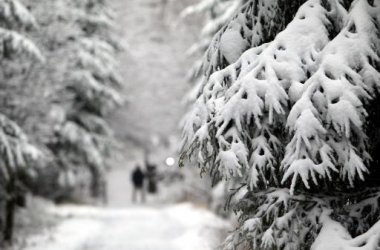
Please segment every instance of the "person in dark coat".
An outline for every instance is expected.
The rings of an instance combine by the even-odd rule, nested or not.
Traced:
[[[154,194],[158,192],[157,183],[157,169],[156,165],[148,163],[146,167],[146,173],[147,185],[147,189],[148,193],[153,194]]]
[[[140,194],[141,199],[141,202],[145,202],[145,194],[144,183],[145,175],[139,166],[137,166],[132,173],[132,179],[133,189],[132,198],[132,202],[136,202],[138,194]]]

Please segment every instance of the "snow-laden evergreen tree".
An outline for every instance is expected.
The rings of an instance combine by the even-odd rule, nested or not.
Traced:
[[[184,125],[184,147],[182,159],[187,156],[196,160],[204,172],[210,173],[215,182],[224,179],[237,188],[230,191],[236,202],[230,204],[240,215],[240,226],[225,240],[224,249],[324,249],[378,249],[380,237],[379,206],[380,199],[378,155],[379,151],[379,134],[373,131],[378,123],[379,111],[378,103],[380,82],[380,0],[312,0],[295,2],[277,1],[251,1],[247,2],[235,17],[214,37],[213,42],[207,52],[203,69],[204,79],[198,98]],[[247,19],[247,12],[253,18]]]
[[[39,39],[47,53],[47,67],[40,68],[40,74],[45,80],[52,81],[55,87],[50,88],[49,100],[52,110],[46,112],[53,114],[53,118],[46,115],[49,133],[45,142],[52,151],[55,157],[54,165],[57,169],[40,174],[43,181],[46,176],[53,175],[60,187],[55,194],[50,194],[43,190],[40,191],[51,198],[60,199],[73,198],[73,193],[90,183],[89,189],[92,195],[99,198],[104,195],[105,181],[106,158],[114,140],[112,132],[104,117],[117,106],[122,103],[122,99],[117,90],[121,84],[121,78],[117,72],[115,56],[120,47],[117,38],[113,20],[113,14],[110,10],[106,1],[98,1],[92,0],[84,1],[62,0],[30,2],[33,10],[38,18],[43,36]],[[53,10],[46,13],[46,9]]]
[[[207,42],[209,48],[206,50],[202,60],[198,61],[193,67],[192,72],[193,80],[198,81],[186,98],[191,102],[196,100],[202,87],[208,79],[212,73],[225,67],[234,62],[248,49],[270,41],[292,20],[298,8],[304,1],[302,0],[289,3],[285,1],[238,1],[226,1],[230,4],[224,6],[235,6],[233,12],[230,8],[225,10],[229,16],[236,14],[230,18],[230,22],[226,18],[224,25],[220,27],[216,25],[212,18],[205,27],[218,27],[221,29],[208,34],[209,36],[215,33],[214,37]],[[192,7],[183,13],[199,10],[204,10],[204,6],[216,7],[221,3],[217,1],[203,2],[209,5],[201,4],[202,8],[196,7]],[[216,189],[221,191],[231,189],[235,184],[225,182],[217,183]],[[186,127],[186,121],[190,118],[186,117],[183,122]],[[240,9],[237,15],[236,12],[235,8]],[[219,194],[219,196],[226,196],[227,194]],[[236,2],[236,6],[230,3]],[[221,26],[224,23],[218,22]]]
[[[34,18],[26,8],[17,0],[5,0],[0,2],[0,41],[2,44],[1,55],[2,53],[2,61],[7,59],[11,59],[22,54],[26,54],[32,57],[42,60],[42,56],[39,50],[32,41],[20,33],[31,29],[36,28],[37,24]]]
[[[204,16],[204,26],[202,29],[200,37],[198,42],[197,42],[190,48],[188,52],[190,55],[199,53],[203,54],[207,49],[209,47],[213,37],[220,29],[228,23],[228,22],[235,14],[240,8],[245,0],[229,0],[225,1],[221,0],[202,0],[197,3],[189,6],[181,12],[181,17],[184,18],[189,16],[193,16],[197,15]],[[189,76],[190,80],[195,80],[199,77],[201,70],[202,64],[202,60],[197,60],[189,72]]]
[[[84,13],[78,15],[78,21],[83,32],[83,36],[78,41],[74,53],[72,68],[67,68],[72,74],[68,89],[74,93],[76,99],[74,103],[73,108],[68,114],[68,120],[61,129],[61,142],[69,143],[71,150],[74,145],[82,153],[87,165],[90,169],[92,177],[91,191],[93,196],[97,197],[101,197],[105,195],[105,172],[107,164],[105,160],[112,144],[112,132],[104,118],[108,113],[121,104],[123,100],[116,89],[121,86],[121,79],[116,70],[115,54],[120,47],[112,31],[114,29],[113,16],[106,4],[106,1],[98,1],[91,0],[78,3],[78,9]]]
[[[34,43],[22,33],[26,31],[37,27],[34,18],[24,6],[18,0],[5,0],[0,2],[0,37],[1,49],[0,60],[1,66],[0,73],[2,93],[2,101],[0,109],[0,163],[0,241],[10,241],[12,237],[14,214],[16,206],[16,201],[23,195],[24,189],[23,190],[22,176],[30,172],[34,162],[40,159],[41,153],[37,147],[30,143],[28,138],[17,123],[11,120],[7,115],[8,108],[4,97],[13,93],[7,88],[7,84],[14,75],[20,74],[20,70],[28,67],[20,64],[22,59],[28,62],[43,61],[42,55]],[[17,110],[17,107],[12,108]]]
[[[225,67],[234,62],[240,57],[242,53],[248,49],[270,41],[291,21],[295,14],[295,10],[306,0],[291,1],[289,4],[286,0],[280,1],[263,1],[259,0],[255,1],[238,0],[220,1],[219,0],[213,1],[204,0],[197,5],[189,7],[182,12],[184,16],[197,13],[211,13],[210,17],[206,19],[205,25],[201,33],[200,41],[191,47],[188,53],[193,54],[200,52],[204,54],[203,58],[196,61],[189,71],[189,80],[195,83],[193,88],[186,98],[190,102],[194,101],[198,95],[201,87],[212,73]]]
[[[196,62],[191,72],[191,76],[196,79],[205,72],[207,72],[206,78],[216,70],[212,65],[218,65],[219,69],[223,68],[236,61],[244,51],[250,48],[272,40],[277,33],[282,30],[291,21],[295,14],[294,10],[298,8],[305,0],[291,1],[289,4],[286,0],[278,1],[264,1],[230,0],[226,1],[218,0],[204,0],[193,6],[191,6],[184,10],[182,14],[184,16],[201,12],[210,13],[201,32],[201,40],[190,49],[191,54],[197,51],[206,52],[203,59]]]

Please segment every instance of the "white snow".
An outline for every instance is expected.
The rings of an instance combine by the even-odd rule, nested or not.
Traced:
[[[26,248],[22,250],[195,250],[210,250],[214,248],[219,240],[217,232],[229,227],[228,223],[205,209],[197,208],[193,205],[187,203],[165,207],[151,207],[137,206],[118,209],[74,206],[52,207],[51,212],[67,218],[54,229],[41,235],[34,236],[26,241]]]
[[[229,29],[225,31],[221,37],[220,42],[220,49],[222,53],[226,59],[230,64],[236,62],[249,45],[248,43],[241,35],[237,30],[231,29]]]
[[[375,223],[367,232],[360,235],[354,238],[352,238],[346,228],[336,221],[332,220],[329,216],[324,216],[323,221],[323,226],[320,233],[311,247],[311,250],[372,250],[379,249],[380,231],[380,222]]]

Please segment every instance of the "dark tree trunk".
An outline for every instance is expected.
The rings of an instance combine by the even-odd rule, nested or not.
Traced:
[[[14,221],[16,205],[14,197],[15,191],[15,180],[12,178],[9,182],[7,186],[7,192],[9,196],[9,197],[6,202],[5,213],[5,221],[4,226],[5,224],[4,233],[4,240],[7,242],[11,242],[13,237]]]
[[[90,169],[92,177],[92,182],[90,187],[91,189],[91,193],[92,197],[97,199],[105,204],[106,204],[107,200],[106,181],[104,175],[104,173],[96,167],[95,167],[90,168]]]
[[[379,168],[380,160],[380,129],[379,131],[380,125],[380,92],[375,92],[373,99],[368,103],[366,109],[368,113],[368,119],[365,125],[366,133],[368,137],[369,152],[371,156],[372,160],[369,170],[369,175],[366,179],[365,185],[372,187],[380,187],[380,166]]]

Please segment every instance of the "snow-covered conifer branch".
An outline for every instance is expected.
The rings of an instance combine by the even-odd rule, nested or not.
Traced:
[[[38,160],[42,158],[43,154],[38,148],[30,143],[29,142],[27,137],[19,126],[13,121],[8,118],[4,115],[0,113],[0,153],[2,156],[2,163],[0,169],[2,175],[7,181],[12,176],[16,174],[19,170],[27,166],[29,161],[33,161]]]
[[[2,44],[0,52],[3,58],[13,57],[12,56],[25,54],[39,61],[44,61],[44,58],[40,51],[32,41],[17,32],[0,28],[0,43]]]
[[[0,26],[10,29],[14,30],[35,28],[38,26],[36,21],[34,17],[24,5],[17,0],[4,0],[0,2]]]
[[[274,162],[273,154],[278,154],[280,142],[272,131],[278,126],[284,126],[285,111],[289,109],[288,102],[293,103],[299,98],[299,92],[303,82],[307,79],[307,75],[315,66],[307,52],[312,51],[317,47],[323,48],[329,42],[327,29],[329,24],[326,16],[327,12],[322,6],[315,4],[311,7],[305,4],[300,10],[298,15],[308,15],[309,22],[299,19],[294,20],[273,42],[253,48],[244,53],[237,62],[220,71],[213,74],[202,88],[202,94],[197,103],[205,106],[202,110],[207,113],[194,115],[199,116],[207,116],[203,120],[207,124],[192,124],[201,134],[211,122],[217,127],[216,139],[221,150],[231,150],[232,145],[242,144],[246,152],[254,151],[246,158],[241,158],[239,162],[249,171],[252,187],[257,185],[256,181],[259,176],[264,177],[266,172],[273,177],[273,166],[279,163]],[[246,126],[252,127],[250,134],[244,132]],[[251,148],[246,148],[246,140],[251,140]],[[310,32],[317,29],[321,30],[321,34]],[[309,61],[305,66],[301,61]],[[193,139],[198,140],[196,132]],[[269,171],[264,171],[267,166]]]
[[[239,198],[234,208],[241,212],[241,223],[235,234],[227,238],[224,249],[235,249],[237,245],[246,244],[247,249],[298,249],[309,248],[317,237],[326,211],[331,211],[331,217],[346,231],[348,236],[359,236],[343,246],[369,249],[378,243],[377,233],[378,209],[378,191],[369,191],[364,181],[374,165],[367,145],[378,138],[368,139],[369,106],[378,96],[380,82],[379,1],[365,1],[308,0],[299,8],[296,3],[286,12],[291,21],[276,24],[270,35],[264,33],[272,29],[257,20],[248,30],[252,35],[247,39],[245,26],[236,26],[237,22],[243,20],[249,4],[266,17],[278,12],[276,8],[265,8],[266,4],[283,7],[281,1],[271,1],[261,4],[250,2],[216,35],[205,57],[204,74],[199,90],[199,95],[191,111],[184,120],[183,160],[187,155],[218,181],[224,179],[231,183],[243,183],[247,189],[245,197]],[[230,41],[232,50],[225,50]],[[372,115],[379,111],[370,109]],[[357,193],[353,194],[353,187],[357,188]],[[247,45],[241,46],[244,39]]]
[[[282,163],[286,171],[283,181],[287,180],[293,174],[292,191],[299,175],[301,177],[306,187],[308,187],[308,181],[312,178],[316,185],[318,181],[312,172],[317,172],[321,176],[331,178],[330,170],[340,173],[341,179],[348,180],[351,186],[356,178],[364,179],[364,173],[368,171],[365,165],[370,159],[365,146],[365,135],[363,129],[363,123],[366,118],[366,111],[363,106],[371,97],[371,93],[380,87],[380,74],[372,62],[379,62],[380,58],[376,53],[380,48],[376,43],[376,28],[373,14],[380,11],[380,7],[372,7],[365,1],[359,1],[352,8],[348,16],[343,18],[347,19],[339,34],[323,49],[313,56],[318,66],[305,83],[302,95],[295,103],[289,114],[287,125],[294,133],[290,142],[287,146],[285,157]],[[304,164],[306,159],[310,159],[308,164]]]
[[[92,74],[86,71],[78,71],[72,75],[72,79],[71,84],[68,85],[68,88],[75,91],[78,96],[83,101],[86,106],[91,108],[91,110],[95,110],[98,114],[103,115],[110,110],[123,103],[123,99],[117,91],[111,88],[106,86],[95,78]]]

